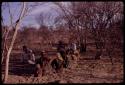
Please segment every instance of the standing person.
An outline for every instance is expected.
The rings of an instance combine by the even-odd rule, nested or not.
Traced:
[[[25,61],[29,63],[30,64],[35,64],[35,58],[34,54],[31,49],[27,48],[28,47],[24,45],[23,48],[23,57],[22,62],[26,62]]]

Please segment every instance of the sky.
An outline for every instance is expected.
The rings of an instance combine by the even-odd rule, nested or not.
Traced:
[[[36,6],[30,9],[33,9],[26,14],[28,15],[24,17],[21,24],[21,27],[26,26],[32,26],[39,27],[39,25],[36,21],[36,16],[37,16],[41,13],[48,14],[49,13],[54,17],[58,16],[58,11],[56,10],[58,10],[56,5],[55,5],[51,2],[47,2],[41,5],[37,6]],[[18,2],[10,2],[9,5],[12,15],[13,13],[13,17],[14,23],[16,21],[19,16],[20,11],[21,7],[21,4]],[[2,14],[4,22],[5,25],[9,25],[10,23],[10,17],[8,9],[8,7],[4,7],[4,5],[2,9]],[[32,4],[33,2],[32,3],[28,2],[28,4]]]
[[[28,5],[34,5],[34,3],[37,4],[37,6],[30,8],[33,9],[26,14],[28,15],[24,17],[21,23],[21,27],[25,26],[29,26],[39,28],[39,24],[37,22],[36,17],[39,16],[40,13],[44,13],[45,15],[50,14],[54,17],[50,19],[51,20],[46,21],[46,23],[48,26],[52,26],[53,25],[53,21],[56,16],[58,16],[59,12],[60,14],[61,12],[55,4],[52,3],[54,2],[41,2],[40,3],[44,3],[42,5],[38,5],[39,3],[39,2],[31,2],[27,2]],[[10,7],[9,7],[11,11],[12,15],[13,13],[13,18],[14,22],[18,19],[21,8],[21,4],[19,4],[23,2],[9,2]],[[9,26],[10,22],[10,16],[8,11],[8,7],[6,6],[2,6],[2,14],[4,22],[4,24]],[[62,2],[60,3],[66,4],[69,2]],[[114,18],[115,20],[115,15]],[[119,18],[118,16],[117,19]]]

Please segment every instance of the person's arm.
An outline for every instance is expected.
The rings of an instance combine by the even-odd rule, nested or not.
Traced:
[[[32,52],[32,60],[35,61],[35,56]]]
[[[34,61],[35,61],[35,56],[32,50],[30,49],[29,48],[30,55],[31,53],[30,59]]]

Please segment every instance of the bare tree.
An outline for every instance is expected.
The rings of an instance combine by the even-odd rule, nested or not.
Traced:
[[[58,5],[63,12],[64,13],[64,17],[66,17],[66,19],[65,19],[69,25],[70,27],[74,29],[74,28],[77,29],[79,36],[80,39],[79,39],[82,43],[83,39],[84,39],[85,43],[86,43],[86,29],[90,29],[93,36],[93,40],[94,39],[97,51],[95,57],[95,59],[100,59],[100,55],[101,56],[103,52],[103,48],[109,49],[110,48],[106,48],[105,45],[107,41],[106,42],[107,38],[109,37],[105,35],[111,35],[109,30],[112,29],[112,24],[116,22],[113,21],[113,17],[118,14],[120,13],[121,14],[123,10],[123,3],[121,2],[81,2],[83,3],[75,2],[71,2],[71,3],[67,10],[66,7],[65,7],[60,3],[56,3],[56,5]],[[84,32],[84,34],[82,30],[85,29]],[[108,41],[109,43],[110,41],[110,40]],[[82,49],[84,47],[83,45]],[[84,38],[83,37],[84,36],[85,36]],[[112,46],[111,44],[110,46]],[[107,33],[108,31],[108,34]],[[111,60],[111,57],[110,58]]]
[[[11,26],[13,23],[13,18],[12,13],[10,9],[10,7],[8,3],[3,3],[3,8],[4,6],[8,7],[10,18],[10,27],[9,25],[10,28],[9,29],[5,28],[2,29],[6,29],[5,30],[2,37],[2,42],[3,40],[2,45],[3,46],[2,49],[3,47],[2,52],[2,59],[1,63],[3,63],[4,56],[7,55],[4,53],[6,53],[8,49],[7,44],[6,45],[8,35],[10,31],[11,27],[14,28]],[[4,25],[4,21],[2,19],[3,27]]]
[[[6,84],[8,76],[9,64],[9,60],[10,54],[14,44],[15,38],[16,40],[17,31],[19,28],[20,22],[23,17],[24,17],[25,11],[25,5],[26,5],[24,1],[23,4],[23,5],[19,18],[16,23],[15,27],[15,31],[13,36],[12,41],[7,54],[5,68],[5,73],[4,80],[3,80]]]
[[[9,9],[10,19],[10,23],[11,21],[9,28],[15,28],[13,30],[14,32],[11,43],[10,42],[10,46],[8,50],[7,53],[7,57],[6,55],[3,55],[5,53],[7,52],[5,52],[2,52],[3,57],[4,56],[4,57],[1,58],[4,58],[5,56],[6,63],[5,64],[5,73],[3,82],[5,82],[6,84],[8,76],[9,62],[9,57],[11,52],[13,48],[14,43],[17,35],[17,32],[18,30],[22,19],[27,16],[29,12],[31,12],[33,8],[37,6],[45,4],[43,2],[29,3],[26,4],[24,1],[22,4],[22,8],[20,10],[19,16],[15,22],[14,22],[13,18],[14,14],[12,14],[11,9],[9,6],[10,5],[5,3],[4,5],[7,5],[5,6],[4,7],[2,2],[2,7],[4,8],[8,7]],[[6,30],[3,35],[3,41],[5,41],[1,43],[3,43],[3,48],[7,47],[6,46],[6,42],[8,42],[6,40],[8,36],[9,30]],[[3,59],[1,60],[3,61]]]
[[[116,22],[113,21],[113,18],[116,14],[121,12],[123,10],[119,10],[119,8],[122,8],[122,4],[118,2],[112,2],[114,3],[108,2],[103,2],[105,3],[101,2],[103,3],[96,3],[94,7],[93,5],[93,12],[94,10],[92,18],[90,16],[91,20],[91,26],[93,27],[91,27],[94,37],[93,37],[95,40],[96,48],[100,50],[97,50],[97,53],[95,57],[96,58],[98,59],[100,55],[101,57],[102,53],[102,50],[103,52],[102,48],[105,48],[105,47],[104,47],[107,41],[106,41],[108,37],[109,34],[110,37],[111,33],[110,34],[111,31],[110,30],[112,29],[112,24]],[[114,44],[108,46],[109,47],[111,46],[111,48],[109,48],[108,49],[112,50],[110,49],[115,46],[112,45]],[[110,54],[109,56],[111,60],[112,63],[112,57],[111,59]],[[111,40],[108,40],[108,42],[109,44]],[[109,55],[110,53],[108,52]],[[110,31],[109,33],[108,31],[109,31]],[[107,35],[107,31],[108,33]],[[106,49],[108,48],[106,47]]]
[[[72,42],[72,40],[75,40],[81,43],[81,52],[82,52],[86,51],[86,32],[83,31],[86,30],[84,24],[83,26],[84,22],[84,17],[83,12],[82,14],[80,10],[83,9],[83,5],[86,5],[84,3],[82,4],[78,2],[70,2],[70,5],[67,7],[66,7],[60,3],[55,3],[62,11],[64,13],[63,18],[67,23],[69,28],[70,38],[71,36],[70,40],[71,39],[70,41]],[[84,34],[85,32],[85,35],[82,34]]]

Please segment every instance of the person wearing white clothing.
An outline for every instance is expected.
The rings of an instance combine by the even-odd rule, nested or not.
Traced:
[[[35,56],[31,49],[27,48],[27,46],[23,46],[23,53],[22,62],[26,62],[25,61],[29,63],[30,64],[35,64]]]

